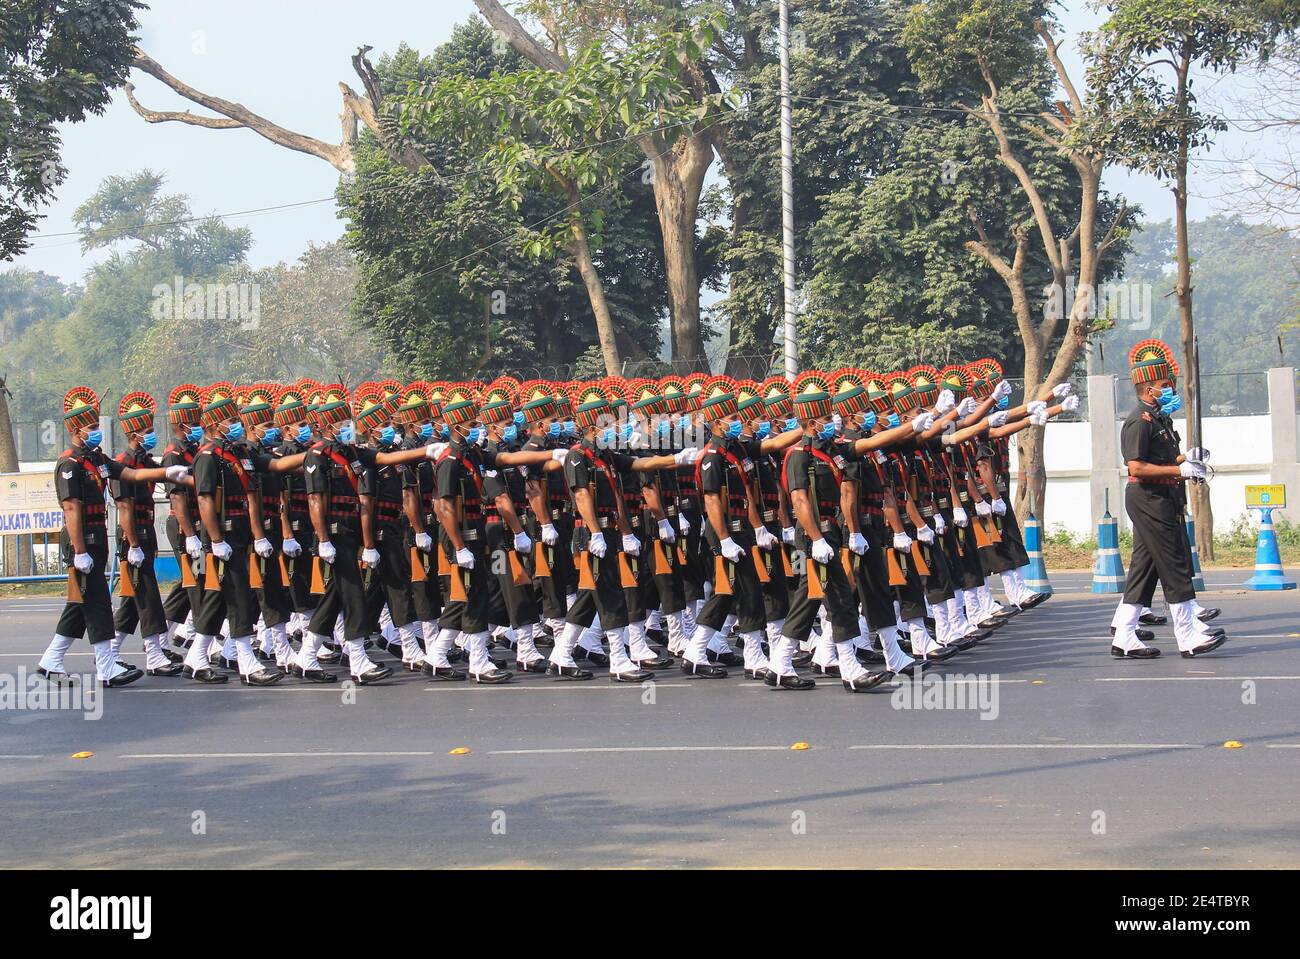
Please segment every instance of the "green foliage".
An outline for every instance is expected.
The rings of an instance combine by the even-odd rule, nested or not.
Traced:
[[[1051,3],[1046,0],[926,0],[911,7],[902,36],[923,91],[939,91],[963,86],[982,90],[990,80],[998,86],[1031,78],[1041,53],[1034,30],[1035,22],[1047,20]]]

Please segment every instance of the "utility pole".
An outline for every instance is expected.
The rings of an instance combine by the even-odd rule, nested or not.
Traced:
[[[783,334],[784,350],[784,376],[792,382],[798,370],[796,332],[796,279],[795,275],[792,116],[789,75],[789,21],[788,0],[779,0],[779,29],[781,129],[782,217],[782,247],[784,290],[783,300],[784,312]]]

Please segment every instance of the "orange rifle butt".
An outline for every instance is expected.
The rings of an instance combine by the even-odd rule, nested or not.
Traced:
[[[591,556],[588,550],[582,550],[577,555],[577,563],[579,575],[578,584],[579,590],[595,590],[595,582],[591,567]]]
[[[511,549],[509,557],[509,563],[513,585],[518,586],[530,585],[531,580],[519,557],[519,553]]]
[[[907,579],[898,555],[897,551],[890,546],[886,551],[886,560],[889,586],[906,586]]]
[[[761,584],[766,584],[770,582],[771,578],[770,572],[767,565],[768,561],[768,553],[756,545],[752,549],[752,556],[756,572],[758,579]]]
[[[733,595],[734,591],[728,573],[727,562],[723,556],[719,555],[715,557],[715,567],[714,592],[720,595]]]
[[[130,576],[130,565],[124,562],[119,565],[119,573],[117,589],[117,594],[121,597],[129,597],[134,598],[136,595],[133,582]]]
[[[823,599],[825,595],[825,583],[822,577],[822,565],[818,563],[809,556],[805,561],[808,581],[808,599]]]
[[[655,540],[653,548],[654,558],[654,575],[671,575],[672,571],[672,563],[665,549],[661,540]]]
[[[68,568],[68,577],[66,598],[69,603],[80,604],[84,603],[84,595],[79,572],[73,567]]]
[[[314,595],[323,595],[325,591],[325,586],[322,568],[322,560],[317,556],[313,557],[310,584],[310,593]]]
[[[197,586],[197,581],[195,577],[192,565],[193,559],[187,554],[183,554],[177,558],[181,576],[181,584],[183,588],[192,588]]]
[[[218,561],[212,553],[206,554],[205,571],[205,580],[204,587],[205,591],[210,591],[219,592],[221,588],[220,578],[217,567]]]
[[[923,576],[928,576],[930,572],[928,565],[925,560],[921,548],[920,541],[914,540],[912,546],[912,557],[915,564],[918,575]]]
[[[250,548],[248,560],[249,564],[249,586],[253,589],[257,589],[264,588],[264,577],[262,567],[262,558],[256,554],[256,551]]]
[[[552,577],[552,571],[546,557],[546,551],[547,547],[539,540],[534,545],[534,578],[547,578]]]
[[[411,583],[424,582],[427,580],[427,572],[425,568],[421,551],[415,546],[411,546],[410,551]]]
[[[452,602],[467,602],[468,599],[462,573],[462,568],[458,566],[452,565],[449,572],[450,582],[449,597]]]

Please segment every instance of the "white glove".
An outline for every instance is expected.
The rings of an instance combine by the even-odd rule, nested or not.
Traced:
[[[635,556],[639,555],[641,548],[640,540],[633,534],[622,535],[621,541],[623,552],[631,556]]]
[[[1073,385],[1068,381],[1059,384],[1052,388],[1052,395],[1057,398],[1067,397],[1073,393]]]
[[[1047,406],[1046,402],[1041,400],[1032,400],[1025,405],[1027,413],[1032,416],[1040,413],[1046,410]]]
[[[185,545],[185,551],[191,557],[197,559],[202,555],[202,546],[200,538],[196,535],[186,536]]]
[[[917,530],[917,539],[921,542],[927,545],[933,544],[935,537],[935,532],[929,525],[924,525]]]
[[[990,415],[989,420],[990,427],[997,428],[1004,426],[1008,417],[1007,411],[996,411]]]
[[[473,570],[475,563],[475,558],[471,550],[463,547],[455,552],[455,565],[464,569]]]
[[[1048,412],[1044,411],[1040,413],[1030,415],[1029,421],[1032,426],[1042,427],[1046,425],[1049,419]]]
[[[1189,479],[1203,479],[1206,475],[1206,467],[1201,463],[1190,461],[1186,461],[1178,465],[1181,477]]]
[[[935,408],[935,413],[942,415],[953,409],[956,405],[956,401],[953,392],[949,389],[943,389],[940,393]]]
[[[432,460],[437,459],[448,446],[448,443],[438,442],[428,444],[425,448],[425,455],[427,459]]]
[[[910,536],[904,532],[899,532],[894,534],[893,541],[893,546],[896,551],[903,552],[910,552],[912,545],[912,540]]]
[[[282,550],[285,556],[292,558],[299,556],[302,552],[302,547],[294,537],[290,537],[282,541]]]
[[[829,563],[834,559],[835,553],[834,549],[824,537],[812,541],[812,558],[818,563],[825,564]]]
[[[963,507],[955,506],[953,509],[953,521],[956,526],[960,528],[965,528],[969,523],[969,518],[967,513]]]
[[[265,538],[259,538],[254,543],[254,550],[259,557],[266,558],[272,555],[274,548],[270,541]]]
[[[1000,516],[1006,515],[1007,510],[1007,506],[1004,500],[1000,496],[992,501],[991,506],[992,512]]]
[[[850,534],[849,543],[849,548],[856,554],[861,555],[865,553],[869,545],[864,535],[859,532],[854,532]]]
[[[607,550],[607,545],[603,535],[598,529],[591,534],[588,547],[590,553],[598,558],[603,558]]]
[[[978,405],[976,401],[973,397],[966,397],[957,405],[958,414],[961,419],[969,416],[974,412]]]
[[[937,512],[933,518],[933,525],[935,532],[939,535],[943,535],[946,531],[947,525],[942,515]]]
[[[789,545],[793,545],[795,541],[796,531],[795,527],[791,526],[782,528],[782,542]]]
[[[337,552],[331,541],[323,541],[318,544],[317,551],[319,558],[324,562],[331,564],[335,561]]]
[[[93,559],[89,553],[76,553],[74,556],[74,566],[76,570],[82,573],[88,573],[92,570],[94,563]]]
[[[763,550],[772,550],[777,544],[777,539],[765,526],[762,525],[754,527],[754,532],[756,544]]]
[[[683,536],[689,535],[691,528],[689,521],[684,513],[683,513],[678,516],[679,522],[679,527]]]
[[[1186,460],[1203,465],[1210,457],[1210,451],[1202,447],[1195,447],[1187,450],[1185,454]]]
[[[671,544],[675,542],[676,538],[676,533],[670,521],[666,518],[658,521],[659,540]]]
[[[932,428],[935,418],[932,413],[927,412],[919,415],[913,419],[911,425],[915,433],[922,433]]]
[[[190,474],[190,467],[179,465],[165,467],[165,476],[167,480],[173,483],[178,483]]]
[[[1080,403],[1080,399],[1078,395],[1074,394],[1070,394],[1063,399],[1061,404],[1063,412],[1073,412],[1079,409]]]
[[[133,546],[128,549],[127,557],[127,561],[131,566],[138,567],[143,565],[145,558],[143,550],[137,546]]]
[[[431,535],[427,531],[417,533],[413,539],[418,550],[427,553],[431,552],[433,548],[433,541]]]
[[[730,536],[720,541],[720,547],[723,557],[730,562],[734,562],[740,559],[744,551]]]
[[[212,543],[212,554],[219,560],[224,562],[229,560],[233,552],[233,550],[229,543],[224,541]]]
[[[976,512],[978,516],[984,517],[988,517],[992,515],[992,509],[987,501],[982,500],[976,503]]]
[[[380,555],[377,549],[371,548],[363,548],[361,560],[363,564],[373,569],[379,565],[380,559]]]
[[[540,535],[542,542],[546,545],[555,545],[558,541],[558,532],[554,525],[548,523],[541,526]]]
[[[1011,384],[1005,380],[1001,380],[994,388],[992,396],[995,402],[999,401],[1006,397],[1010,396],[1012,389]]]
[[[673,456],[675,464],[679,466],[692,465],[698,458],[702,451],[699,448],[691,447],[677,452]]]
[[[551,457],[553,461],[559,462],[563,463],[566,458],[569,451],[567,448],[556,448],[551,451]]]
[[[516,552],[527,554],[532,549],[532,541],[526,532],[522,530],[514,535],[513,542],[514,548]]]

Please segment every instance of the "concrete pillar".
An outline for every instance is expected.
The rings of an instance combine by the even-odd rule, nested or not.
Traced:
[[[1111,375],[1095,375],[1087,377],[1091,456],[1090,491],[1092,526],[1094,532],[1105,510],[1108,491],[1110,514],[1118,519],[1122,529],[1127,522],[1123,506],[1123,465],[1120,461],[1115,396],[1115,377]]]
[[[1300,467],[1298,451],[1300,444],[1297,427],[1296,377],[1294,367],[1270,368],[1267,373],[1271,438],[1271,457],[1270,482],[1286,484],[1288,509],[1274,511],[1274,522],[1282,518],[1295,522],[1300,521]]]

